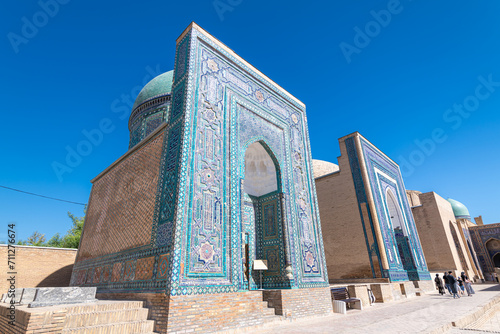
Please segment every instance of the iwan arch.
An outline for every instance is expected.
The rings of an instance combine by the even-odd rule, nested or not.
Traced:
[[[271,290],[278,290],[280,313],[297,317],[318,314],[328,314],[332,310],[312,166],[304,104],[269,79],[220,42],[193,23],[178,37],[174,71],[159,76],[145,86],[134,105],[129,124],[131,134],[129,151],[94,179],[84,230],[72,277],[72,286],[97,286],[101,296],[106,298],[145,299],[155,306],[154,319],[163,326],[161,332],[175,330],[174,322],[188,315],[176,313],[180,304],[197,304],[200,311],[221,308],[220,312],[208,319],[196,315],[193,321],[213,330],[222,323],[235,325],[258,312],[264,313],[261,299],[275,296]],[[258,259],[267,260],[268,270],[263,273],[263,287],[266,291],[258,291],[258,273],[253,270],[253,262]],[[240,312],[226,311],[218,306],[229,304]]]

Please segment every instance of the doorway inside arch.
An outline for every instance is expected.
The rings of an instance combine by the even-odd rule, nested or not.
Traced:
[[[416,272],[416,266],[412,255],[412,251],[409,239],[408,233],[400,207],[395,195],[389,188],[386,193],[386,200],[392,224],[395,239],[402,264],[404,269],[408,272],[408,276],[410,280],[418,280],[418,275]]]
[[[500,253],[498,253],[493,257],[493,261],[494,267],[499,268],[500,268]]]
[[[262,288],[269,289],[284,288],[288,287],[285,278],[285,253],[283,227],[280,175],[279,164],[265,143],[261,142],[253,142],[246,150],[244,160],[245,173],[242,188],[243,199],[242,208],[242,230],[246,240],[242,249],[243,267],[245,286],[252,290],[260,288],[260,272],[253,270],[253,261],[258,260],[267,260],[268,270],[262,272]]]
[[[494,267],[500,267],[500,240],[495,238],[492,238],[486,242],[486,248],[491,257]]]

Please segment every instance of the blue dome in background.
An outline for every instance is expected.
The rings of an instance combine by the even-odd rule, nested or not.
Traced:
[[[463,204],[457,201],[450,198],[446,200],[451,204],[453,212],[456,218],[466,218],[470,220],[471,218],[470,214],[466,206]]]
[[[173,80],[173,70],[164,73],[154,78],[148,83],[145,85],[138,95],[131,110],[137,109],[136,108],[146,101],[152,98],[171,93]]]

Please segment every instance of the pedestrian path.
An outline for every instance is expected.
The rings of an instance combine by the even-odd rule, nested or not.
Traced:
[[[462,327],[477,320],[478,316],[485,313],[485,305],[495,303],[500,305],[500,285],[484,284],[472,285],[476,292],[472,297],[464,296],[458,299],[453,299],[449,294],[442,296],[437,293],[393,302],[385,304],[377,303],[372,306],[365,307],[362,311],[354,310],[349,310],[346,315],[334,314],[329,316],[291,322],[285,322],[254,332],[263,334],[280,333],[294,334],[303,333],[433,333],[490,333],[495,330],[500,332],[500,327],[496,326],[500,315],[498,311],[490,317],[483,327],[472,330],[453,327],[452,322]]]

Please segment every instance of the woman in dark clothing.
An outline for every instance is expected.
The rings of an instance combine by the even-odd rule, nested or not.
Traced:
[[[460,278],[462,277],[457,277],[457,280],[459,287],[460,290],[459,291],[460,294],[464,295],[465,289],[464,285],[464,281]]]
[[[460,298],[459,294],[458,293],[458,284],[456,279],[451,273],[453,272],[449,271],[447,277],[448,281],[450,285],[450,288],[452,292],[454,299],[456,298]]]
[[[447,275],[448,277],[448,273],[445,272],[443,275],[443,277],[444,283],[446,287],[450,294],[452,294],[452,290],[451,290],[449,281]]]
[[[436,274],[435,280],[436,286],[439,292],[439,294],[444,295],[445,293],[445,292],[442,279],[439,276],[439,274]]]

